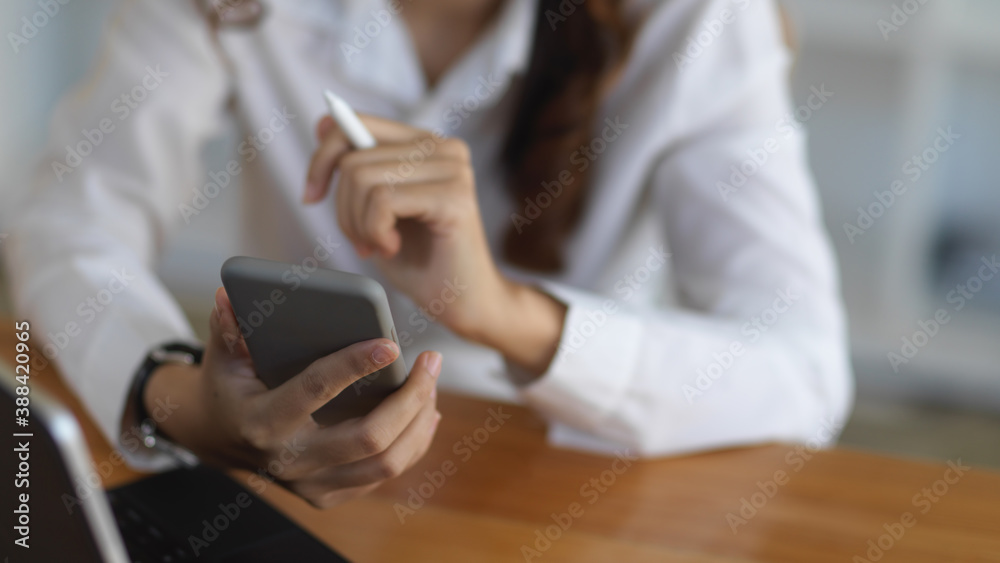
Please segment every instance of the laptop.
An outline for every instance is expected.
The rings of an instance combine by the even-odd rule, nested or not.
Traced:
[[[193,561],[250,563],[296,561],[340,563],[344,559],[265,502],[221,472],[205,466],[178,469],[158,474],[112,490],[103,490],[80,426],[69,410],[29,383],[29,416],[21,417],[15,387],[19,385],[9,368],[0,361],[0,401],[5,405],[2,455],[5,521],[2,525],[5,562],[152,562],[171,563]],[[27,418],[27,425],[22,427],[18,418]]]

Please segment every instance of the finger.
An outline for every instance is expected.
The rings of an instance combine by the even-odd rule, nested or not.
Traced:
[[[370,149],[349,152],[340,160],[340,169],[350,177],[352,169],[361,169],[369,165],[382,165],[375,169],[379,182],[384,182],[385,172],[391,172],[401,181],[425,181],[435,177],[452,175],[455,168],[449,168],[442,172],[441,167],[458,163],[468,165],[471,157],[467,145],[459,139],[444,139],[427,135],[414,141],[402,143],[382,144]]]
[[[303,199],[303,203],[313,203],[322,199],[327,193],[331,180],[340,160],[351,148],[347,138],[332,121],[331,117],[325,116],[317,125],[317,134],[324,131],[325,135],[321,139],[318,147],[312,156],[307,173],[305,193]]]
[[[307,174],[306,190],[303,199],[304,203],[313,203],[322,199],[328,191],[331,180],[341,158],[352,149],[350,142],[331,116],[324,116],[317,124],[315,132],[320,145],[313,154]],[[358,115],[362,122],[369,130],[379,143],[393,144],[409,142],[430,136],[427,132],[398,122],[367,115]]]
[[[431,135],[428,131],[419,129],[400,122],[367,114],[358,114],[359,118],[376,140],[379,145],[386,144],[407,143]]]
[[[311,475],[308,479],[322,483],[333,489],[349,488],[374,484],[397,477],[415,464],[428,449],[437,427],[440,415],[432,404],[428,404],[426,408],[422,408],[410,424],[405,428],[396,441],[380,454],[347,464],[331,467]]]
[[[315,135],[317,142],[321,142],[330,132],[337,128],[336,123],[332,117],[328,115],[325,115],[318,121],[316,126]]]
[[[443,415],[435,407],[434,412],[434,417],[428,432],[428,436],[424,444],[420,449],[416,451],[408,466],[410,468],[426,455],[433,441]]]
[[[361,242],[377,250],[386,258],[390,258],[398,252],[401,246],[401,238],[396,227],[397,219],[413,218],[428,224],[443,223],[456,214],[463,213],[461,204],[462,198],[458,197],[454,189],[449,182],[434,182],[428,183],[399,185],[394,191],[383,186],[372,189],[358,225],[356,235]]]
[[[441,365],[441,355],[436,352],[424,352],[419,356],[404,385],[387,397],[374,409],[364,417],[321,429],[312,434],[307,446],[311,460],[319,466],[349,463],[380,454],[389,448],[427,405],[433,409],[436,404],[436,384]]]
[[[442,158],[432,155],[423,160],[410,159],[404,146],[394,145],[390,147],[379,147],[364,151],[355,151],[348,154],[340,162],[341,182],[353,189],[380,184],[420,183],[452,179],[459,176],[464,166],[458,164],[457,160]]]
[[[364,258],[370,254],[370,250],[360,240],[357,234],[356,225],[352,212],[355,196],[355,191],[351,186],[351,180],[356,174],[355,169],[350,163],[355,159],[356,155],[365,151],[356,151],[347,156],[341,164],[342,169],[336,190],[335,203],[338,224],[345,235],[352,244],[359,255]]]
[[[367,152],[352,153],[343,159],[341,167],[341,178],[337,189],[344,192],[338,203],[346,208],[338,210],[338,218],[340,212],[346,211],[350,214],[345,220],[353,241],[372,250],[372,241],[366,236],[364,227],[366,211],[371,205],[372,191],[379,187],[393,191],[398,187],[418,183],[448,182],[457,180],[460,174],[460,166],[457,162],[438,159],[425,161],[418,166],[402,166],[398,159],[383,161],[372,161]]]
[[[394,146],[398,148],[381,149],[379,153],[381,160],[375,160],[370,153],[380,149],[350,152],[340,162],[340,177],[336,191],[336,210],[338,223],[342,231],[362,257],[366,257],[374,250],[362,235],[361,229],[364,211],[367,205],[368,192],[372,187],[389,183],[406,184],[423,182],[450,181],[456,179],[461,172],[455,161],[436,159],[428,160],[415,167],[410,165],[404,167],[400,164],[398,146]]]
[[[402,236],[396,228],[397,217],[393,211],[393,190],[385,185],[380,185],[369,190],[365,209],[360,212],[360,219],[359,229],[362,240],[370,241],[372,247],[384,258],[391,258],[398,253],[402,245]]]
[[[354,344],[317,360],[301,372],[270,392],[265,407],[276,427],[297,428],[309,420],[309,416],[357,380],[386,366],[398,357],[399,349],[395,343],[385,338],[380,338]]]
[[[362,258],[366,257],[369,253],[368,249],[362,246],[356,234],[350,210],[353,195],[347,183],[346,179],[342,177],[337,186],[335,194],[335,208],[338,225],[345,236],[351,243],[354,247],[356,251]]]
[[[357,487],[337,489],[331,489],[320,481],[301,480],[297,481],[284,483],[287,488],[305,500],[314,507],[323,510],[367,494],[377,488],[380,483]]]
[[[209,319],[210,337],[210,345],[214,353],[230,358],[243,358],[249,355],[245,341],[240,331],[234,311],[224,288],[219,286],[215,294],[215,305]]]
[[[433,406],[433,418],[426,434],[426,438],[421,446],[417,448],[412,452],[411,457],[407,465],[407,470],[414,465],[425,456],[431,445],[442,417],[441,413],[436,409],[436,399]]]
[[[397,165],[401,163],[400,156],[415,167],[435,159],[459,160],[458,155],[454,150],[439,148],[449,145],[449,141],[426,135],[414,139],[401,142],[386,142],[369,149],[349,152],[350,160],[359,165],[387,162]]]

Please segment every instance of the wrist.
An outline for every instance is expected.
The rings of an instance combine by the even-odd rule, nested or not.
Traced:
[[[175,363],[166,363],[159,366],[151,373],[143,390],[141,400],[148,416],[155,423],[158,433],[179,445],[190,448],[190,434],[185,430],[191,427],[197,428],[200,424],[197,420],[200,410],[200,398],[197,392],[200,376],[201,366]]]
[[[482,292],[478,295],[470,296],[480,307],[470,308],[470,312],[463,321],[455,326],[448,326],[455,334],[464,339],[485,346],[494,347],[505,340],[505,325],[511,314],[511,308],[519,305],[517,298],[520,289],[518,284],[505,278],[498,273],[490,290]]]
[[[555,355],[562,333],[563,325],[567,309],[566,305],[535,287],[503,279],[502,298],[495,301],[497,305],[491,318],[484,324],[483,329],[473,340],[498,351],[509,361],[519,366],[533,378],[545,372]]]

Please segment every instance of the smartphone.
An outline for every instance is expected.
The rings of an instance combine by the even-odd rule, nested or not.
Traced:
[[[355,343],[380,337],[392,340],[399,344],[384,289],[377,281],[367,277],[340,271],[318,268],[310,272],[300,266],[249,257],[237,256],[229,259],[222,265],[221,276],[258,376],[270,388],[275,388],[302,371],[314,361]],[[312,415],[319,424],[328,425],[365,415],[406,380],[405,363],[401,354],[391,364],[355,382]]]

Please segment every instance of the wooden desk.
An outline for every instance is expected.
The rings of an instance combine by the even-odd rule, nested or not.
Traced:
[[[434,446],[417,468],[366,497],[321,513],[273,484],[262,495],[297,522],[353,560],[462,562],[525,561],[521,546],[536,548],[536,531],[555,525],[551,514],[563,514],[570,526],[530,561],[562,562],[649,561],[714,562],[761,561],[852,562],[868,550],[867,542],[887,533],[885,524],[903,534],[879,561],[886,562],[1000,561],[1000,474],[978,469],[968,471],[935,503],[913,497],[946,476],[947,464],[908,461],[841,449],[817,453],[800,464],[794,446],[778,445],[711,453],[676,459],[613,464],[614,459],[555,449],[545,445],[543,421],[526,409],[443,394],[439,402],[443,418]],[[52,369],[32,376],[31,382],[63,400],[80,415],[95,461],[109,460],[112,451]],[[421,484],[427,500],[401,523],[396,511]],[[734,532],[726,514],[740,515],[741,498],[763,505]],[[786,471],[788,478],[763,504],[757,483],[774,480],[776,471]],[[0,331],[0,355],[10,362],[13,349],[12,322],[4,322]],[[105,479],[106,486],[118,485],[140,476],[120,466]],[[486,430],[491,408],[511,416],[493,433]],[[454,473],[431,485],[424,473],[452,469]],[[905,511],[915,515],[913,527],[894,525]],[[484,442],[475,453],[462,443],[463,435]],[[611,484],[602,491],[585,485],[602,477]],[[234,472],[234,477],[246,484],[248,475]]]

